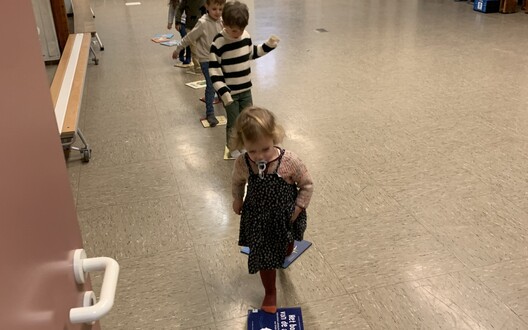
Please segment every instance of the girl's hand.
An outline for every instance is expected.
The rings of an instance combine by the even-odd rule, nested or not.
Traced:
[[[233,211],[238,215],[242,214],[241,213],[243,202],[243,200],[241,199],[235,199],[233,202]]]
[[[295,221],[299,215],[302,211],[303,209],[300,207],[296,205],[293,213],[291,219],[290,219],[292,223],[295,222]]]

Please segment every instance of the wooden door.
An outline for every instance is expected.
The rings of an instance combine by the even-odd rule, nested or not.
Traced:
[[[99,326],[74,325],[69,322],[69,309],[81,306],[82,295],[89,285],[76,286],[72,265],[72,251],[82,247],[82,241],[52,105],[48,80],[40,50],[35,20],[30,0],[3,1],[0,13],[0,41],[2,45],[0,55],[0,258],[0,328],[13,330],[24,329],[52,330],[75,329],[99,329]]]

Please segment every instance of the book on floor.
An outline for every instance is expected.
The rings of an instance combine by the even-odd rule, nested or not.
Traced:
[[[304,330],[301,307],[292,307],[290,308],[278,308],[275,314],[268,313],[257,309],[248,310],[248,317],[247,330],[290,330],[292,329],[299,330]]]
[[[227,124],[227,120],[225,116],[221,115],[217,116],[216,117],[218,121],[217,127],[218,126],[222,126]],[[202,125],[204,128],[208,128],[210,127],[209,123],[206,118],[200,118],[200,121]]]
[[[181,40],[173,39],[175,40],[171,40],[160,42],[160,44],[166,46],[170,47],[175,46],[179,46],[181,44]]]
[[[200,80],[198,81],[190,82],[185,84],[185,85],[195,89],[204,88],[206,87],[206,81],[204,80]]]
[[[152,37],[151,40],[157,43],[165,42],[168,41],[173,38],[174,34],[170,33],[165,33],[167,34],[157,34]]]

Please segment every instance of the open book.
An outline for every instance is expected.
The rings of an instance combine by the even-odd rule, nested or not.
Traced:
[[[175,34],[169,33],[165,34],[157,34],[152,37],[151,40],[157,43],[165,42],[170,40],[174,35]]]

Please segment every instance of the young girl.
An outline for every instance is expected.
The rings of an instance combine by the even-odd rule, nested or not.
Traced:
[[[231,143],[238,149],[246,148],[247,152],[239,156],[235,162],[232,179],[233,211],[241,216],[239,239],[239,245],[250,247],[248,262],[249,274],[259,273],[265,290],[265,295],[261,309],[270,313],[276,313],[276,269],[281,267],[286,257],[292,253],[294,240],[302,240],[307,223],[306,210],[313,191],[312,180],[304,164],[296,155],[277,146],[284,138],[284,129],[276,122],[274,114],[266,109],[252,106],[243,110],[236,121]],[[244,200],[244,185],[248,182],[247,193]]]

